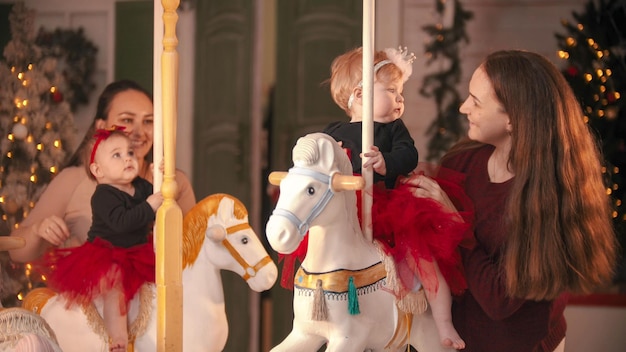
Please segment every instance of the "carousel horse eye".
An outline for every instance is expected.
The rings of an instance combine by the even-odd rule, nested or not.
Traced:
[[[308,187],[307,192],[310,195],[314,195],[315,193],[315,189],[312,187]]]
[[[241,239],[241,243],[243,244],[247,244],[249,241],[250,240],[246,237],[244,237]]]

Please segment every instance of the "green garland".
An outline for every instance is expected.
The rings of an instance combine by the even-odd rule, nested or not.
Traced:
[[[441,56],[451,62],[449,68],[425,76],[423,84],[420,90],[420,94],[429,98],[434,98],[437,105],[437,117],[429,127],[426,134],[432,136],[428,144],[428,153],[426,159],[430,161],[437,160],[457,141],[466,133],[458,109],[462,101],[456,87],[460,80],[461,75],[459,51],[459,41],[469,42],[465,27],[467,21],[473,17],[473,13],[463,9],[459,0],[447,0],[456,2],[452,28],[443,28],[442,24],[428,25],[422,28],[433,38],[425,47],[426,54],[430,57],[426,64],[430,64]],[[436,11],[441,17],[443,16],[445,0],[435,0]]]
[[[98,50],[96,46],[84,36],[84,32],[82,28],[74,29],[57,29],[50,31],[41,28],[35,40],[35,44],[39,46],[42,50],[43,57],[51,56],[58,60],[59,67],[63,74],[67,85],[67,89],[63,99],[69,103],[72,111],[75,111],[78,105],[87,104],[90,96],[96,86],[93,80],[93,75],[96,68],[96,55]]]

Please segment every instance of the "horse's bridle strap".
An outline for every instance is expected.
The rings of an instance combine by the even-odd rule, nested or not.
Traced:
[[[288,173],[291,174],[306,176],[311,177],[327,185],[328,187],[326,191],[312,208],[310,213],[304,220],[300,220],[297,216],[287,209],[275,208],[272,215],[281,216],[287,218],[298,230],[300,235],[303,236],[308,232],[311,222],[321,213],[332,198],[334,194],[332,187],[332,178],[334,174],[329,175],[310,169],[299,167],[292,167]]]
[[[349,278],[353,277],[355,288],[360,288],[374,284],[387,276],[385,268],[382,262],[378,262],[370,267],[358,270],[349,270],[343,269],[322,273],[310,273],[301,267],[298,270],[295,276],[294,283],[295,287],[315,290],[318,279],[322,281],[322,290],[339,293],[348,292],[348,286]]]
[[[241,277],[246,281],[252,277],[256,276],[262,267],[272,262],[271,257],[270,259],[269,255],[261,259],[258,263],[253,266],[247,263],[247,262],[232,245],[226,238],[222,241],[222,245],[228,250],[231,255],[240,265],[244,269],[244,273]],[[227,236],[228,235],[244,230],[252,228],[248,223],[242,223],[240,224],[231,226],[226,229]]]
[[[231,226],[227,228],[226,229],[226,234],[230,234],[243,230],[251,228],[252,227],[248,224],[250,223],[242,223],[240,224]]]

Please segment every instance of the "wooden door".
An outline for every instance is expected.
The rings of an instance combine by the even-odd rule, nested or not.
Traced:
[[[219,1],[197,1],[195,84],[193,131],[193,185],[196,196],[199,200],[213,193],[228,193],[238,198],[250,209],[250,122],[252,38],[255,0],[221,0]],[[230,272],[222,272],[226,308],[230,331],[227,344],[224,351],[248,351],[250,343],[250,324],[251,314],[249,305],[250,289],[241,278]]]

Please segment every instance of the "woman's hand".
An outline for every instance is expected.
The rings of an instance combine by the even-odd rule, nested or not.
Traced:
[[[60,246],[70,237],[70,233],[68,228],[64,220],[57,216],[53,215],[42,220],[39,224],[34,230],[36,235],[40,237],[55,246]]]
[[[418,198],[429,198],[434,200],[441,204],[445,208],[452,212],[458,212],[456,208],[446,193],[441,188],[439,184],[434,180],[424,175],[418,174],[414,174],[409,177],[400,179],[400,182],[409,185],[412,189],[412,194]]]

